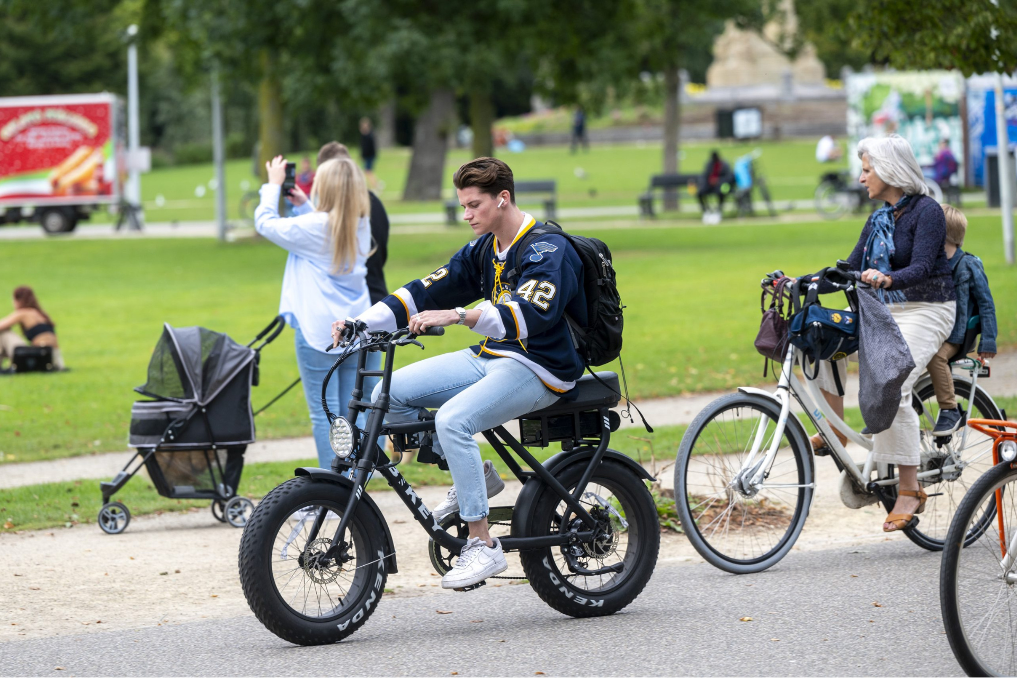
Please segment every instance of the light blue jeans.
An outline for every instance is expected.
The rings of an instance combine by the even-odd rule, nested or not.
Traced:
[[[437,441],[432,450],[446,459],[457,491],[461,519],[468,522],[481,520],[488,515],[488,501],[482,459],[474,435],[532,411],[549,406],[559,399],[527,366],[510,358],[476,358],[469,348],[411,364],[393,373],[390,391],[390,409],[386,422],[416,421],[421,411],[438,408],[436,419]],[[374,389],[374,400],[380,394],[380,385]]]
[[[338,357],[338,352],[324,353],[308,344],[299,328],[295,328],[295,347],[298,366],[307,403],[320,467],[329,469],[335,456],[329,441],[329,424],[321,406],[321,385],[328,371]],[[330,412],[338,416],[347,417],[350,394],[355,385],[358,355],[353,355],[344,362],[332,376],[326,398]],[[368,355],[367,369],[379,370],[381,354],[376,352]],[[378,379],[373,377],[365,380],[364,394],[371,393]],[[362,413],[357,422],[362,428],[366,422],[366,416]]]

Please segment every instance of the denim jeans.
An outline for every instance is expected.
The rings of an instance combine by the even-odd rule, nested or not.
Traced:
[[[329,424],[321,405],[321,386],[326,374],[338,357],[338,353],[324,353],[308,344],[299,328],[295,328],[295,343],[297,362],[310,415],[319,463],[321,468],[330,468],[334,455],[329,442]],[[344,362],[332,376],[326,398],[330,412],[339,416],[347,417],[350,394],[355,385],[358,355],[353,355]],[[381,354],[376,352],[368,355],[367,369],[379,370]],[[374,377],[365,380],[364,393],[371,393],[378,379]],[[367,421],[363,412],[356,422],[362,427]]]
[[[528,367],[510,358],[478,358],[468,348],[414,363],[393,373],[390,391],[390,408],[386,422],[416,421],[421,411],[438,408],[436,419],[437,440],[432,449],[447,460],[457,491],[461,519],[468,522],[481,520],[489,514],[483,467],[478,444],[472,437],[477,433],[499,425],[529,412],[547,407],[558,400],[558,396],[544,385]],[[380,392],[380,384],[373,393],[376,400]]]

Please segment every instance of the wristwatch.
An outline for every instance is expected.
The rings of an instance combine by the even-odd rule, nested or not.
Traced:
[[[457,307],[453,310],[459,315],[459,320],[457,324],[461,325],[465,325],[466,317],[466,310],[461,307]]]

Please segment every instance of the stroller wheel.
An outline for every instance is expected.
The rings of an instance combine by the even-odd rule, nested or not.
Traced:
[[[216,499],[211,502],[210,508],[215,519],[223,523],[227,522],[224,511],[224,503],[220,500]]]
[[[98,523],[101,529],[108,534],[118,534],[124,532],[130,521],[130,513],[126,506],[119,502],[112,502],[103,505],[98,514]]]
[[[254,503],[245,497],[239,496],[235,496],[225,503],[225,518],[227,523],[234,527],[241,528],[245,527],[251,516],[254,510]]]

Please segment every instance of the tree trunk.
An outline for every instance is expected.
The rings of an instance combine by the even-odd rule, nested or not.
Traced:
[[[395,145],[396,105],[396,101],[394,97],[379,110],[376,128],[376,135],[378,146],[382,148],[388,148]]]
[[[263,180],[267,180],[265,163],[276,156],[283,154],[285,144],[281,93],[282,89],[277,57],[268,50],[263,50],[260,55],[260,61],[262,76],[258,92],[259,130],[259,139],[260,147],[258,168]]]
[[[470,109],[471,127],[473,134],[472,143],[473,157],[492,157],[494,152],[493,145],[492,128],[495,115],[495,111],[492,96],[489,90],[479,88],[470,91]]]
[[[678,66],[674,65],[664,70],[665,106],[664,114],[663,147],[663,172],[669,174],[678,173],[678,161],[680,122],[680,78]],[[664,210],[678,210],[678,196],[675,190],[667,190],[664,196]]]
[[[445,180],[444,168],[448,147],[448,136],[454,126],[455,98],[452,89],[440,89],[432,91],[428,107],[415,119],[414,136],[410,166],[402,200],[437,200],[441,198],[442,185]]]

